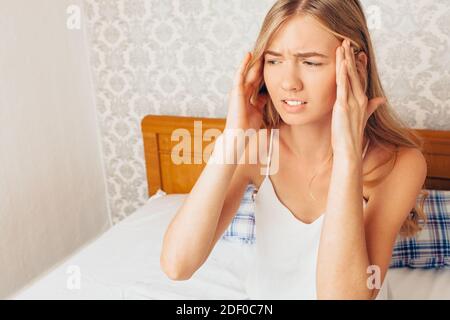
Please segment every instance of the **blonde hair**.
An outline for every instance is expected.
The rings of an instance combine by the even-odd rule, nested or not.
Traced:
[[[263,55],[277,30],[290,18],[297,15],[307,15],[314,18],[326,29],[342,41],[345,38],[349,39],[357,50],[365,53],[368,59],[367,68],[367,78],[364,84],[365,91],[369,100],[375,97],[387,97],[382,87],[376,64],[375,56],[364,12],[358,0],[278,0],[269,11],[264,20],[255,44],[251,61],[249,63],[248,68],[252,67],[259,59],[264,59]],[[391,164],[391,168],[382,177],[368,181],[364,180],[365,184],[369,186],[377,185],[392,169],[395,164],[399,147],[416,148],[423,152],[423,140],[400,119],[386,99],[386,103],[378,107],[368,120],[364,134],[369,140],[371,144],[378,145],[393,155],[385,162],[364,174],[364,177],[383,165]],[[406,236],[412,236],[421,230],[420,222],[426,221],[426,215],[423,209],[423,204],[428,194],[423,187],[421,192],[423,196],[421,202],[415,206],[403,224],[399,234]],[[271,99],[269,98],[264,108],[263,117],[263,125],[267,128],[278,128],[282,120],[277,112]],[[265,85],[263,79],[252,95],[252,99],[256,98],[261,88]]]

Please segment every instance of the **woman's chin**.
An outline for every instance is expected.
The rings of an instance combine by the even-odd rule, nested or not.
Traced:
[[[310,122],[303,116],[305,115],[296,114],[282,113],[284,114],[280,114],[280,116],[284,123],[288,125],[302,125],[308,122]]]

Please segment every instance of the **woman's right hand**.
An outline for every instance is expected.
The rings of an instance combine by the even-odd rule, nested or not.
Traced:
[[[229,94],[228,111],[225,128],[228,129],[244,129],[242,130],[252,129],[259,130],[263,120],[263,110],[268,98],[268,94],[264,93],[258,95],[255,101],[251,101],[254,93],[263,77],[262,72],[263,68],[262,63],[262,58],[257,61],[248,71],[247,68],[252,56],[248,51],[235,75],[232,91]]]

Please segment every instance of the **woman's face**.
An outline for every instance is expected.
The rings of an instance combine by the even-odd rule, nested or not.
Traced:
[[[341,43],[334,35],[330,33],[311,17],[298,15],[287,21],[275,34],[264,55],[264,79],[267,89],[276,109],[285,123],[292,125],[298,125],[322,120],[326,117],[331,117],[331,111],[336,99],[336,70],[335,63],[336,49]],[[299,107],[290,107],[283,101],[287,99],[295,99],[305,101],[307,103]]]

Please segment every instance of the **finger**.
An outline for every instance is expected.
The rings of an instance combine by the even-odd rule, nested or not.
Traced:
[[[348,61],[346,61],[344,60],[343,64],[344,82],[344,98],[347,103],[352,95],[352,92],[349,79],[348,68]]]
[[[248,67],[249,68],[244,80],[244,86],[245,94],[247,95],[251,95],[255,93],[261,82],[263,78],[262,72],[263,68],[263,59],[261,58],[256,61],[250,63]]]
[[[345,69],[346,75],[346,94],[347,100],[348,102],[353,101],[358,101],[356,98],[352,85],[350,72],[351,58],[349,57],[349,53],[350,51],[348,50],[349,40],[347,39],[343,41],[342,49],[343,53],[343,62],[345,62],[346,70]]]
[[[349,103],[355,101],[357,102],[358,101],[355,96],[354,93],[353,89],[351,85],[350,79],[349,68],[349,62],[345,60],[345,68],[346,78],[345,76],[346,82],[346,92],[347,102]]]
[[[342,48],[343,54],[343,61],[345,61],[345,69],[347,85],[346,90],[347,88],[347,98],[350,99],[350,95],[354,97],[353,93],[354,93],[351,80],[350,67],[351,69],[351,58],[349,57],[349,53],[348,48],[349,40],[344,40],[343,45],[343,50]]]
[[[350,46],[350,41],[346,40],[344,45],[345,51],[346,60],[348,61],[348,69],[349,79],[352,90],[355,95],[356,98],[361,98],[365,94],[362,87],[356,67],[355,56],[351,47]]]
[[[345,105],[347,101],[348,91],[348,85],[346,69],[346,64],[345,60],[340,63],[339,77],[338,75],[338,79],[339,78],[337,89],[337,97],[341,103],[341,104]]]
[[[247,96],[251,96],[256,93],[257,83],[246,83],[244,79],[244,91]]]
[[[268,95],[266,94],[262,94],[260,95],[259,95],[254,104],[253,104],[256,109],[261,113],[264,106],[267,102],[268,98]]]
[[[339,46],[336,51],[336,82],[337,86],[339,84],[341,68],[341,65],[343,58],[342,46]]]
[[[244,80],[245,85],[251,84],[251,85],[255,86],[255,83],[261,79],[262,67],[262,58],[257,59],[259,60],[254,61],[254,63],[249,65],[249,69],[245,77],[245,82]]]
[[[244,86],[245,72],[248,62],[250,61],[251,55],[249,52],[247,52],[238,69],[235,75],[234,80],[234,88],[238,88],[239,90],[243,90]]]

